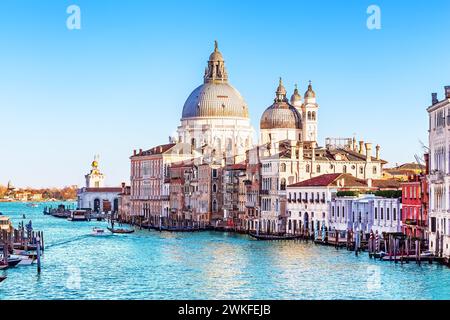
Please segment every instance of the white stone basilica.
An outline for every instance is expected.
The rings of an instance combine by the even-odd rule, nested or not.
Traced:
[[[178,128],[178,138],[176,142],[187,144],[201,154],[206,156],[210,155],[214,158],[221,159],[225,157],[232,162],[243,160],[246,151],[253,146],[253,140],[254,130],[250,123],[248,108],[247,104],[241,95],[228,81],[228,76],[223,57],[218,48],[216,41],[214,51],[210,56],[204,76],[204,83],[195,89],[190,95],[184,105],[182,115],[181,124]]]

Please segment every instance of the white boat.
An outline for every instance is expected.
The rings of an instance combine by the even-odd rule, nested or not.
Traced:
[[[96,228],[96,227],[92,229],[92,231],[91,235],[96,236],[105,236],[109,235],[104,231],[106,230],[99,228]]]

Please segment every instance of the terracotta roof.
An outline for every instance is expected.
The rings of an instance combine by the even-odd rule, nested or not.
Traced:
[[[326,174],[306,180],[287,186],[289,187],[305,187],[324,186],[328,186],[341,176],[342,175],[338,173],[336,174]]]
[[[400,189],[401,187],[401,182],[395,179],[375,179],[373,180],[372,181],[372,186],[377,188],[384,189]]]
[[[92,193],[97,192],[115,192],[120,193],[122,192],[122,188],[120,187],[101,187],[99,188],[83,188],[83,191],[86,192]]]
[[[143,153],[138,153],[135,155],[133,155],[133,157],[142,156],[155,155],[162,154],[174,147],[177,144],[170,143],[172,144],[169,144],[159,145],[147,150],[142,152]]]
[[[238,164],[234,164],[226,166],[225,170],[246,170],[246,166],[245,163],[240,163]]]
[[[310,187],[331,186],[335,186],[341,189],[356,188],[368,188],[366,181],[361,179],[356,178],[350,174],[335,173],[333,174],[326,174],[319,176],[288,186],[289,187]],[[343,182],[343,184],[340,183]]]

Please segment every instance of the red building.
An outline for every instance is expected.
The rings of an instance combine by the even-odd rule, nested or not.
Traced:
[[[427,179],[428,169],[428,154],[425,155],[426,167],[425,172],[423,173],[410,176],[407,182],[402,182],[402,213],[403,233],[408,236],[415,237],[425,240],[427,239],[427,235],[426,231],[428,226],[428,209],[429,195]]]

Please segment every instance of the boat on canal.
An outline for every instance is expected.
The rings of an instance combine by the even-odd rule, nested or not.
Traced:
[[[291,240],[297,240],[302,238],[302,236],[300,235],[285,235],[267,234],[263,234],[249,233],[249,236],[258,240],[268,241],[272,241]]]
[[[109,227],[107,228],[111,233],[116,234],[130,234],[135,232],[135,230],[134,229],[130,229],[118,228]]]
[[[92,230],[91,235],[94,236],[106,236],[109,234],[106,234],[105,230],[101,228],[94,227]]]
[[[5,276],[0,276],[0,283],[7,279],[7,277]]]

